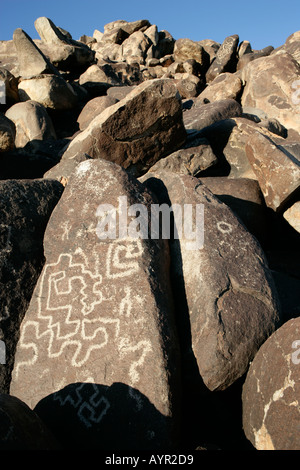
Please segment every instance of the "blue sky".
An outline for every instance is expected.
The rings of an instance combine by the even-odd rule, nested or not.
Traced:
[[[151,24],[156,24],[159,30],[168,30],[175,39],[186,37],[196,41],[204,39],[212,39],[220,43],[229,35],[238,34],[241,40],[249,40],[253,49],[259,49],[271,45],[275,48],[283,44],[288,36],[294,32],[300,30],[300,0],[244,0],[238,1],[214,0],[183,0],[177,1],[149,0],[145,1],[117,0],[54,0],[50,1],[38,0],[0,0],[0,40],[7,40],[12,39],[13,31],[19,27],[26,31],[34,40],[39,38],[34,26],[35,19],[41,16],[45,16],[49,18],[57,25],[69,31],[75,40],[84,34],[92,36],[95,29],[102,31],[105,24],[114,20],[123,19],[129,21],[140,19],[148,19]]]

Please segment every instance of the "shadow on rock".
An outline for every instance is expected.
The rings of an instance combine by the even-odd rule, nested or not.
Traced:
[[[122,450],[134,450],[169,449],[173,447],[172,422],[171,418],[163,416],[147,398],[136,389],[121,383],[115,383],[110,386],[91,383],[73,383],[60,390],[42,399],[36,406],[34,410],[51,431],[63,449],[74,450],[111,450],[115,449]]]

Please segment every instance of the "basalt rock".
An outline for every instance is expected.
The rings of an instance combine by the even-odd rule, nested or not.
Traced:
[[[178,400],[180,396],[180,366],[169,274],[169,254],[167,241],[162,239],[135,238],[137,224],[129,218],[126,227],[121,223],[128,214],[123,205],[138,204],[137,209],[143,205],[150,215],[150,207],[155,201],[136,179],[130,177],[119,165],[101,159],[84,162],[77,167],[50,219],[44,236],[45,264],[22,325],[16,354],[10,393],[24,401],[32,408],[43,408],[43,420],[51,429],[55,436],[60,436],[62,447],[69,446],[70,435],[74,436],[71,448],[87,448],[91,445],[104,450],[107,425],[114,426],[116,418],[123,432],[119,434],[110,434],[109,448],[135,445],[135,437],[143,449],[173,447],[178,435]],[[115,228],[121,235],[117,238],[107,232],[104,223],[108,211],[115,209],[119,215]],[[123,385],[118,392],[117,382]],[[148,214],[143,222],[148,224]],[[78,427],[81,433],[76,437]]]
[[[84,154],[92,158],[101,158],[119,164],[132,174],[139,176],[147,171],[157,160],[178,149],[185,142],[186,134],[182,120],[181,100],[175,86],[169,80],[154,80],[143,83],[132,90],[124,99],[109,107],[91,122],[87,128],[73,139],[62,158],[62,163],[67,160],[74,162]],[[69,177],[64,174],[59,175],[61,163],[46,176],[54,175]]]
[[[300,446],[298,429],[299,423],[299,412],[298,401],[300,390],[299,364],[300,360],[300,318],[294,318],[284,324],[261,346],[250,367],[244,384],[242,397],[243,405],[243,427],[246,435],[257,450],[298,450]]]
[[[9,108],[9,109],[6,113],[6,117],[13,121],[16,127],[15,147],[24,147],[29,142],[37,140],[56,140],[56,135],[52,121],[44,106],[37,102],[29,100],[22,103],[17,103]]]
[[[9,386],[14,359],[16,344],[19,337],[19,328],[27,309],[34,289],[44,263],[43,246],[43,236],[49,218],[63,191],[63,187],[58,181],[40,180],[31,181],[13,180],[0,181],[0,184],[0,300],[1,307],[0,316],[0,335],[6,346],[6,362],[0,365],[0,389],[2,393],[9,393]]]
[[[300,133],[300,116],[299,107],[297,99],[297,88],[293,88],[300,76],[300,65],[291,55],[284,51],[280,51],[265,57],[259,58],[249,63],[242,71],[242,78],[246,83],[241,101],[243,106],[250,106],[260,108],[267,114],[269,118],[275,118],[288,129],[291,128]]]
[[[183,344],[183,356],[191,361],[191,351],[194,355],[203,381],[209,390],[225,390],[246,372],[259,347],[281,323],[280,308],[277,291],[263,251],[257,241],[245,228],[229,207],[211,193],[206,186],[193,177],[166,172],[150,173],[142,178],[144,185],[160,197],[160,203],[178,204],[181,208],[187,202],[193,207],[194,214],[190,216],[189,229],[180,227],[178,218],[174,215],[174,225],[179,235],[174,237],[170,243],[171,251],[171,269],[173,285]],[[184,315],[188,315],[191,338],[191,350],[187,346],[188,332],[182,327]]]

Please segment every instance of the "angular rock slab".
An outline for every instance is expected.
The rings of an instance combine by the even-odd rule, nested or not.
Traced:
[[[32,40],[28,34],[20,28],[17,28],[14,32],[13,36],[13,40],[17,53],[19,65],[19,74],[24,78],[31,78],[38,75],[47,73],[54,74],[59,74],[58,70],[54,67],[51,63],[38,47]]]
[[[8,393],[16,345],[18,340],[19,328],[30,302],[32,294],[44,264],[43,239],[45,229],[50,216],[62,193],[64,188],[57,180],[36,180],[32,181],[20,180],[6,180],[0,182],[0,338],[6,346],[5,364],[0,363],[0,392]]]
[[[252,443],[257,450],[299,450],[300,444],[299,424],[300,418],[299,402],[300,390],[300,318],[293,318],[283,325],[269,337],[259,350],[250,366],[243,388],[242,398],[243,408],[243,428],[246,436]]]
[[[229,72],[235,72],[237,61],[237,49],[239,41],[239,36],[235,34],[226,38],[218,50],[216,56],[214,60],[210,66],[206,74],[206,78],[207,82],[214,80],[220,73]]]
[[[258,133],[252,135],[249,139],[245,148],[248,159],[256,175],[266,202],[267,206],[276,211],[280,211],[300,186],[300,165],[298,160],[291,154],[283,149],[273,141],[267,137]]]
[[[221,100],[206,104],[204,104],[200,98],[196,98],[194,103],[192,107],[183,113],[183,118],[184,124],[186,129],[191,130],[201,130],[219,121],[230,118],[242,116],[242,109],[239,103],[233,99],[229,99]]]
[[[197,246],[192,250],[190,246],[191,240],[184,236],[179,241],[175,239],[171,241],[171,268],[174,292],[180,297],[174,299],[182,317],[186,308],[190,323],[191,345],[202,379],[209,390],[224,390],[245,373],[258,348],[273,331],[280,321],[277,294],[263,251],[257,241],[245,228],[229,207],[222,203],[197,179],[190,176],[161,172],[151,178],[150,173],[141,179],[145,185],[158,195],[166,191],[170,204],[192,204],[194,213],[193,224],[198,226],[199,235],[201,235],[201,217],[195,219],[196,205],[204,205],[204,243],[202,248]],[[186,307],[183,301],[184,293],[186,297]]]
[[[102,158],[116,163],[129,171],[134,176],[140,176],[160,158],[169,154],[181,147],[186,138],[186,132],[183,125],[182,117],[181,100],[175,86],[168,79],[162,80],[158,79],[145,82],[135,88],[122,100],[107,109],[94,119],[86,129],[73,139],[63,156],[62,161],[69,159],[76,161],[77,155],[86,154],[93,158]]]
[[[101,386],[111,386],[117,382],[126,385],[137,409],[143,411],[141,396],[149,400],[157,412],[147,416],[147,432],[140,438],[146,447],[170,446],[176,430],[176,398],[179,391],[177,346],[175,328],[173,321],[173,307],[169,281],[169,255],[167,241],[139,239],[127,235],[122,239],[100,239],[96,231],[101,220],[98,210],[100,204],[113,205],[104,210],[118,209],[120,196],[128,197],[128,206],[134,203],[144,204],[148,209],[153,200],[138,181],[128,176],[124,169],[110,162],[98,159],[84,162],[77,167],[64,191],[63,196],[48,224],[44,240],[46,262],[21,329],[10,392],[32,407],[49,397],[49,404],[55,392],[57,425],[61,426],[59,416],[63,416],[65,402],[75,400],[74,396],[67,396],[62,389],[71,385],[89,383]],[[93,390],[78,410],[77,419],[81,419],[82,407],[86,407],[87,429],[95,424],[101,448],[101,434],[105,432],[101,420],[114,404],[96,397]],[[82,439],[88,439],[89,434],[81,434]],[[130,410],[124,408],[124,413],[130,416]]]
[[[283,51],[280,51],[269,56],[257,59],[251,62],[242,69],[241,77],[246,83],[241,100],[242,106],[250,106],[258,108],[262,110],[267,114],[269,118],[275,118],[288,129],[292,128],[300,133],[300,109],[297,88],[297,83],[300,78],[300,65],[295,61],[291,55]]]
[[[205,99],[211,102],[227,99],[233,99],[238,100],[238,98],[242,92],[242,82],[240,78],[236,75],[228,72],[220,73],[200,94],[198,98],[203,100]]]
[[[60,70],[81,69],[86,67],[93,62],[95,53],[86,45],[81,42],[73,40],[70,34],[55,26],[55,24],[49,19],[45,17],[40,17],[35,20],[34,24],[37,31],[41,38],[45,53],[50,59],[52,64],[54,64]]]

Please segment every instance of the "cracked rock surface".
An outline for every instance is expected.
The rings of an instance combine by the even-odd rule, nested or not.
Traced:
[[[300,317],[289,320],[283,325],[263,344],[252,363],[243,387],[243,425],[246,436],[253,444],[257,450],[298,450],[300,446],[300,344]]]

